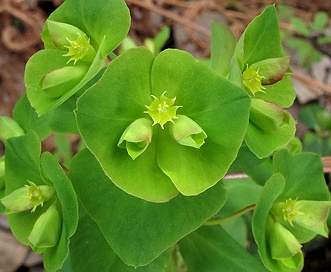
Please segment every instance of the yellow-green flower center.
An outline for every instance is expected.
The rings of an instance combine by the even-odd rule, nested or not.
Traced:
[[[26,185],[26,186],[28,189],[28,196],[27,194],[28,199],[33,205],[32,213],[33,212],[34,212],[36,208],[40,205],[43,206],[44,200],[45,202],[44,196],[41,190],[37,185],[30,181],[29,180],[30,185]]]
[[[292,200],[290,197],[289,199],[287,199],[283,205],[282,212],[285,220],[287,221],[293,226],[292,222],[296,215],[299,214],[303,214],[297,210],[297,198],[296,200]]]
[[[176,113],[177,109],[181,107],[182,106],[174,106],[174,105],[176,98],[172,98],[172,99],[165,97],[165,92],[160,96],[162,97],[158,98],[152,95],[154,99],[150,106],[145,106],[148,110],[144,113],[148,113],[151,117],[153,121],[153,125],[158,124],[162,127],[163,130],[165,124],[170,121],[171,122],[173,122],[173,119],[177,119]]]
[[[255,71],[255,70],[251,65],[249,68],[247,64],[247,67],[245,71],[243,73],[243,83],[246,88],[254,95],[258,92],[264,92],[265,88],[265,87],[262,86],[261,81],[264,77],[258,74],[259,71]]]
[[[89,39],[84,35],[80,35],[82,34],[78,33],[78,38],[74,41],[72,41],[67,38],[67,42],[68,41],[70,45],[64,47],[68,48],[68,53],[62,56],[69,56],[70,58],[68,62],[67,63],[71,62],[69,61],[74,61],[74,64],[76,64],[76,62],[86,56],[89,50],[90,46],[90,39]]]

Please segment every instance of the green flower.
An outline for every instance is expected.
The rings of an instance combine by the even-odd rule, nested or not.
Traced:
[[[130,194],[150,201],[159,202],[167,201],[180,193],[184,195],[197,195],[216,184],[225,174],[235,158],[243,139],[248,120],[249,98],[245,92],[224,79],[217,76],[214,72],[187,53],[177,50],[165,50],[155,57],[147,48],[135,48],[127,51],[112,61],[102,78],[79,99],[76,114],[79,129],[87,146],[96,157],[107,175],[117,186]]]
[[[44,202],[49,201],[55,194],[55,189],[51,186],[45,185],[37,186],[34,182],[28,181],[30,185],[25,185],[25,186],[14,191],[0,200],[4,206],[12,212],[19,212],[24,211],[31,210],[31,212],[35,212],[36,208],[39,206],[43,206]]]
[[[326,224],[331,204],[329,192],[324,179],[323,172],[323,167],[320,158],[317,154],[307,153],[290,154],[286,149],[274,153],[273,160],[274,173],[266,183],[262,191],[260,198],[257,203],[252,222],[252,227],[255,240],[258,245],[258,250],[262,260],[265,265],[270,271],[289,272],[298,272],[302,270],[304,260],[301,248],[304,243],[308,242],[318,235],[328,237],[328,229]]]
[[[242,74],[243,82],[245,89],[254,96],[259,92],[266,93],[266,85],[271,85],[276,83],[282,79],[285,75],[289,67],[290,59],[287,55],[286,57],[272,58],[263,60],[255,63],[251,65],[246,64],[246,67]]]
[[[1,203],[5,206],[8,219],[13,234],[23,245],[29,245],[37,253],[44,253],[44,265],[48,271],[56,271],[62,267],[64,261],[67,257],[68,253],[69,238],[74,234],[78,223],[78,205],[76,195],[70,181],[55,158],[48,152],[41,154],[41,146],[40,139],[31,129],[26,135],[18,137],[13,137],[7,140],[6,147],[6,156],[5,161],[6,165],[5,196],[1,199]]]
[[[83,34],[78,33],[78,36],[76,40],[72,41],[68,38],[66,38],[69,43],[69,45],[64,46],[68,49],[68,53],[62,56],[69,56],[70,58],[67,63],[71,62],[69,61],[74,61],[75,65],[77,61],[86,59],[87,55],[88,56],[90,57],[90,61],[92,61],[95,55],[95,53],[94,49],[90,44],[90,38],[87,38],[86,35],[81,35]]]
[[[77,10],[77,0],[66,0],[61,6],[52,13],[46,21],[41,35],[43,40],[45,49],[39,51],[30,58],[26,66],[25,81],[29,100],[40,116],[59,107],[92,80],[108,63],[108,56],[121,42],[125,37],[129,29],[130,23],[130,17],[128,8],[123,0],[114,0],[106,2],[102,1],[84,1]],[[102,11],[97,14],[95,12],[98,10]]]
[[[246,88],[254,95],[258,92],[264,92],[265,88],[264,86],[263,88],[261,81],[264,77],[259,74],[259,70],[256,71],[251,65],[249,68],[247,64],[247,67],[242,76],[243,78],[243,83]]]
[[[164,129],[164,123],[165,125],[169,121],[173,123],[175,119],[179,119],[176,115],[176,110],[182,106],[174,106],[174,105],[176,98],[169,99],[163,94],[167,93],[165,92],[160,96],[162,97],[158,98],[152,95],[154,99],[150,106],[145,106],[148,110],[144,113],[148,113],[153,120],[153,125],[158,124]]]

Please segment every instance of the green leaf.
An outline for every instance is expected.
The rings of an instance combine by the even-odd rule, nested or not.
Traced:
[[[31,105],[27,97],[26,92],[17,102],[13,110],[13,118],[27,133],[30,129],[35,131],[41,139],[44,139],[50,135],[51,131],[49,123],[50,121],[50,115],[46,114],[40,117],[39,117],[35,110]]]
[[[5,156],[1,156],[0,159],[0,191],[4,189],[5,185]]]
[[[293,103],[296,97],[295,88],[294,90],[293,84],[291,80],[290,75],[285,75],[283,79],[273,84],[269,85],[265,85],[265,92],[259,92],[255,94],[255,98],[259,98],[276,104],[282,107],[286,108],[290,107]]]
[[[274,172],[278,172],[282,174],[286,181],[286,185],[284,191],[285,192],[280,200],[284,200],[288,198],[303,200],[314,200],[318,201],[329,200],[330,196],[325,181],[323,171],[323,165],[319,154],[305,153],[291,154],[284,150],[280,150],[274,154]],[[302,190],[303,187],[306,190]]]
[[[244,38],[243,53],[243,63],[246,64],[251,65],[255,63],[266,59],[284,57],[284,52],[282,48],[279,31],[278,19],[277,16],[275,6],[268,6],[265,10],[250,23],[243,34]]]
[[[72,147],[69,135],[61,133],[56,133],[54,134],[54,138],[56,149],[56,150],[53,154],[54,156],[64,167],[69,168],[70,162],[73,156],[72,151]]]
[[[227,192],[227,200],[224,206],[217,215],[223,217],[228,216],[248,206],[255,204],[261,192],[262,188],[261,186],[257,184],[250,178],[244,179],[224,180],[224,186]],[[245,191],[245,194],[241,193]]]
[[[320,61],[323,56],[323,54],[316,50],[308,41],[293,37],[290,37],[286,39],[286,44],[291,48],[298,51],[298,61],[299,65],[305,66],[309,66],[312,62],[316,62]]]
[[[245,140],[246,143],[253,153],[255,153],[258,158],[264,158],[269,156],[276,150],[287,145],[293,138],[296,130],[296,124],[293,118],[288,111],[284,111],[284,121],[278,129],[274,131],[270,131],[262,130],[259,126],[252,122],[249,123]]]
[[[9,117],[4,116],[0,116],[0,140],[3,142],[12,137],[16,137],[21,136],[25,134],[24,130],[22,129],[16,121]]]
[[[57,108],[48,114],[46,115],[50,115],[50,127],[53,131],[61,133],[66,133],[79,134],[76,122],[76,117],[74,111],[76,108],[76,103],[79,96],[100,79],[105,69],[104,67],[100,72],[83,87],[79,92],[75,94]]]
[[[299,33],[305,36],[308,36],[310,34],[310,30],[308,28],[306,24],[301,17],[293,16],[290,20],[290,24],[294,26]]]
[[[88,35],[94,48],[100,48],[100,53],[102,60],[121,43],[128,31],[130,24],[130,17],[128,8],[123,0],[102,1],[100,0],[91,1],[87,0],[81,0],[77,6],[77,1],[73,0],[67,0],[49,16],[49,20],[60,22],[72,25],[78,28]],[[42,36],[46,49],[55,47],[49,34],[47,24],[45,25]]]
[[[220,77],[207,67],[200,63],[187,53],[177,50],[165,50],[154,59],[153,55],[145,48],[134,48],[117,57],[109,66],[101,80],[93,86],[79,99],[76,113],[78,126],[86,145],[97,158],[105,172],[117,186],[129,193],[149,201],[162,202],[167,201],[176,195],[179,191],[185,195],[196,195],[216,184],[225,174],[236,156],[246,129],[249,104],[249,99],[246,92]],[[164,130],[158,123],[153,128],[153,140],[144,153],[134,160],[127,154],[126,150],[117,146],[119,139],[129,124],[138,119],[148,117],[146,113],[146,105],[152,105],[152,96],[159,97],[165,92],[170,99],[177,98],[174,102],[178,107],[178,114],[186,115],[199,125],[208,135],[200,149],[196,149],[178,144],[168,133],[168,126],[169,122],[164,124]],[[177,159],[173,161],[175,155]]]
[[[331,148],[330,139],[325,139],[318,137],[317,133],[312,132],[308,132],[303,135],[303,140],[302,138],[303,144],[303,150],[306,152],[313,152],[319,154],[323,156],[329,156],[331,152]]]
[[[211,49],[211,64],[213,69],[218,73],[223,76],[225,76],[229,73],[231,60],[233,56],[236,44],[236,39],[230,28],[224,24],[218,23],[213,21],[211,25],[212,30]]]
[[[54,110],[48,113],[50,116],[50,125],[51,129],[55,132],[63,133],[67,133],[78,134],[78,130],[75,116],[74,111],[76,108],[76,103],[78,96],[79,95],[74,95]]]
[[[60,240],[57,246],[49,249],[44,253],[44,266],[50,270],[55,270],[61,267],[68,255],[69,245],[69,238],[75,233],[78,222],[78,204],[76,194],[70,181],[63,171],[62,167],[58,163],[50,153],[47,152],[42,154],[41,159],[41,173],[44,179],[52,183],[55,189],[62,208],[62,231]]]
[[[323,11],[318,11],[315,15],[312,22],[309,25],[312,31],[321,30],[322,30],[328,26],[328,22],[329,18],[328,13]]]
[[[102,271],[137,272],[163,272],[171,251],[168,250],[147,266],[135,268],[129,266],[124,263],[108,244],[105,238],[95,222],[89,217],[85,210],[81,207],[79,211],[80,216],[78,228],[70,244],[70,257],[73,270],[79,272]]]
[[[242,171],[248,175],[258,184],[263,186],[265,183],[271,176],[273,172],[272,159],[268,158],[261,159],[256,156],[244,143],[239,152],[236,161],[232,164],[231,168],[231,172],[238,172]]]
[[[226,190],[227,194],[227,200],[221,210],[217,214],[214,218],[224,218],[233,214],[245,208],[255,204],[261,192],[262,187],[249,178],[241,178],[243,179],[224,180],[224,186]],[[238,217],[236,218],[232,218],[222,222],[222,227],[227,231],[230,236],[238,242],[244,247],[247,245],[248,226],[243,217]]]
[[[231,238],[221,226],[214,226],[210,227],[203,227],[182,239],[179,244],[181,254],[190,272],[230,271],[248,271],[267,271],[263,266],[260,261],[251,255],[240,245],[232,238]]]
[[[127,194],[115,186],[104,173],[98,162],[88,150],[83,150],[74,157],[69,172],[69,176],[84,207],[97,224],[107,241],[124,262],[133,266],[142,266],[148,264],[164,251],[186,235],[201,226],[206,220],[214,215],[222,206],[225,200],[225,191],[222,185],[217,185],[196,197],[184,197],[180,195],[166,203],[151,203]]]
[[[0,214],[4,212],[5,212],[5,207],[3,206],[1,202],[0,203]],[[0,191],[0,200],[3,196],[4,198],[5,192],[5,191],[6,190],[2,189]]]
[[[313,130],[317,131],[321,128],[320,123],[317,117],[319,113],[324,111],[326,110],[322,107],[318,105],[307,105],[303,107],[302,107],[299,113],[299,120],[309,128],[313,129]]]
[[[78,219],[78,211],[76,195],[70,182],[60,166],[50,153],[44,153],[40,159],[41,144],[39,138],[33,131],[29,131],[26,135],[8,140],[6,144],[6,195],[17,189],[24,187],[28,182],[28,180],[33,182],[37,185],[53,185],[62,208],[62,229],[59,241],[54,247],[48,248],[44,251],[44,265],[48,270],[55,271],[61,267],[68,254],[68,247],[69,239],[76,230]],[[38,207],[33,214],[29,211],[12,214],[8,214],[9,223],[15,237],[23,244],[29,245],[28,238],[37,220],[49,207],[48,202],[42,207]]]
[[[170,36],[170,29],[168,26],[164,26],[153,39],[147,38],[144,42],[145,46],[150,49],[153,53],[155,55],[157,55],[162,49],[166,43]]]

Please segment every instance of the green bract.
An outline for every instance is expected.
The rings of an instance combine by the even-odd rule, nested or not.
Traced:
[[[249,98],[244,91],[217,75],[207,67],[196,60],[188,53],[177,50],[166,50],[155,57],[147,48],[135,48],[125,52],[111,63],[101,79],[78,100],[78,107],[76,112],[78,127],[87,146],[96,157],[106,174],[118,187],[131,194],[150,201],[161,202],[167,201],[178,194],[189,195],[196,195],[216,184],[224,175],[235,158],[243,139],[248,120]],[[143,121],[137,128],[137,123],[146,119],[152,122]],[[128,140],[132,132],[135,136]]]
[[[105,66],[107,56],[117,47],[127,34],[130,22],[130,18],[128,10],[123,0],[114,0],[106,2],[100,1],[90,1],[86,0],[80,1],[78,6],[76,0],[66,0],[56,11],[51,14],[45,24],[42,36],[45,45],[45,49],[38,52],[30,58],[26,66],[25,79],[28,97],[32,105],[40,115],[57,108],[81,89]],[[95,19],[96,13],[98,20]]]
[[[136,267],[146,265],[179,240],[199,227],[222,207],[226,199],[226,192],[221,182],[211,188],[205,192],[193,197],[188,197],[180,195],[165,203],[155,203],[146,201],[128,194],[114,185],[105,174],[96,159],[86,148],[78,153],[73,160],[69,172],[69,176],[79,197],[85,209],[98,226],[98,230],[93,235],[97,235],[100,230],[107,242],[126,264]],[[76,252],[80,249],[73,244],[71,250]],[[128,154],[124,151],[122,152],[131,159]],[[98,196],[97,199],[90,196]],[[91,252],[88,247],[86,251]],[[114,271],[123,271],[118,269]],[[107,264],[107,260],[103,261]]]

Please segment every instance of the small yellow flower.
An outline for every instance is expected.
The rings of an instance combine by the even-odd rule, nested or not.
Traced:
[[[245,87],[254,95],[258,92],[264,92],[265,88],[265,87],[262,86],[261,81],[264,77],[260,75],[258,70],[256,71],[251,65],[249,68],[247,64],[247,67],[245,71],[243,73],[243,82]]]
[[[176,98],[169,99],[163,95],[167,92],[165,92],[160,96],[162,97],[158,98],[152,95],[154,99],[150,106],[145,107],[149,110],[143,113],[147,113],[152,117],[153,121],[153,126],[156,124],[160,124],[163,130],[164,128],[164,124],[165,124],[169,121],[173,123],[173,119],[177,119],[176,113],[177,109],[181,107],[182,106],[173,106],[175,102]]]
[[[78,38],[74,41],[72,41],[67,38],[68,43],[69,41],[70,46],[64,46],[69,50],[67,54],[63,55],[64,56],[69,56],[70,58],[67,63],[68,63],[73,60],[75,65],[77,61],[80,60],[85,57],[88,53],[90,49],[90,39],[86,39],[88,38],[84,35],[79,34],[81,33],[76,33],[78,34]]]

